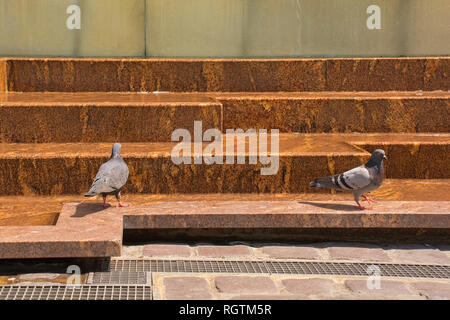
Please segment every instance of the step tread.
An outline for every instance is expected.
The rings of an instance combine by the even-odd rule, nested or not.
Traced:
[[[261,100],[270,100],[287,99],[291,100],[304,99],[446,99],[450,98],[450,92],[439,90],[434,91],[364,91],[337,91],[301,92],[205,92],[204,95],[221,100],[234,100],[238,99]],[[189,95],[191,93],[185,93]],[[193,92],[192,95],[196,95]]]
[[[0,107],[3,106],[82,106],[86,105],[101,106],[145,106],[176,105],[197,106],[218,105],[220,100],[281,100],[286,99],[290,100],[307,99],[446,99],[450,98],[450,92],[438,90],[436,91],[381,91],[377,92],[363,91],[340,92],[334,91],[308,92],[209,92],[197,93],[186,92],[182,93],[172,92],[63,92],[0,92]]]
[[[20,93],[10,92],[8,93],[0,93],[0,106],[6,106],[10,107],[15,106],[81,106],[89,105],[100,106],[165,106],[169,105],[180,106],[199,106],[220,105],[220,103],[212,97],[202,94],[192,94],[174,93],[170,94],[156,93],[113,92],[79,92],[75,93],[59,92],[22,92]]]

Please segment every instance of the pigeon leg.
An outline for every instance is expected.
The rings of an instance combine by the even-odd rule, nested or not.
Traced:
[[[116,198],[118,201],[118,207],[128,207],[129,205],[125,203],[121,203],[120,198],[120,192],[119,192],[115,195],[116,197]]]
[[[356,200],[357,206],[358,204],[359,209],[364,210],[369,209],[367,207],[361,206],[361,204],[357,201]]]
[[[103,208],[106,208],[106,195],[102,195],[103,199]]]
[[[367,196],[363,195],[362,196],[366,202],[367,201],[370,205],[370,203],[376,203],[376,201]]]

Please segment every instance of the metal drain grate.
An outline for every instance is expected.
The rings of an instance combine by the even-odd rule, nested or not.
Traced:
[[[256,273],[279,274],[298,274],[368,276],[374,265],[379,268],[381,277],[389,277],[422,278],[450,279],[450,266],[438,265],[420,265],[398,264],[362,263],[316,262],[298,261],[289,262],[285,261],[243,261],[193,260],[143,260],[111,259],[109,267],[111,271],[134,272],[156,272],[169,273],[173,272],[188,273]]]
[[[151,279],[146,275],[150,275],[150,273],[142,272],[131,272],[114,271],[110,272],[93,272],[89,273],[86,283],[91,284],[127,284],[136,285],[151,284]]]
[[[0,300],[152,300],[152,291],[150,286],[132,286],[110,285],[85,285],[78,287],[72,289],[64,285],[46,286],[37,286],[29,285],[25,286],[15,285],[9,286],[0,286]]]

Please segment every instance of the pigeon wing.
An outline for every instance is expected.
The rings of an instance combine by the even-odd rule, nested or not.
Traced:
[[[121,189],[126,182],[128,178],[128,168],[124,161],[117,161],[117,159],[112,159],[107,162],[101,165],[92,185],[88,193],[90,194],[111,193]]]
[[[343,181],[346,185],[347,189],[357,190],[362,189],[366,187],[372,183],[371,175],[367,168],[363,165],[358,167],[357,167],[343,173],[342,175],[342,179]]]
[[[121,189],[126,183],[128,179],[129,175],[129,171],[128,167],[125,162],[121,159],[113,159],[115,160],[113,166],[111,166],[111,170],[109,175],[108,186],[115,191],[120,191]]]

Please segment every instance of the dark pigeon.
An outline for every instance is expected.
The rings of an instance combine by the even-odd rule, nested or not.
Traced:
[[[128,206],[120,202],[120,191],[127,181],[129,176],[129,170],[127,165],[120,154],[121,148],[121,143],[115,143],[112,149],[112,153],[110,159],[106,163],[102,164],[89,191],[85,195],[87,198],[101,194],[103,197],[103,206],[106,207],[106,199],[107,195],[112,195],[113,193],[118,201],[118,206],[121,207]]]
[[[340,174],[316,179],[309,184],[313,188],[329,188],[353,193],[356,202],[361,210],[368,209],[360,205],[359,198],[362,196],[369,203],[376,202],[364,194],[368,193],[380,187],[384,178],[384,173],[383,160],[387,160],[384,150],[378,149],[373,152],[369,161],[365,164]]]

